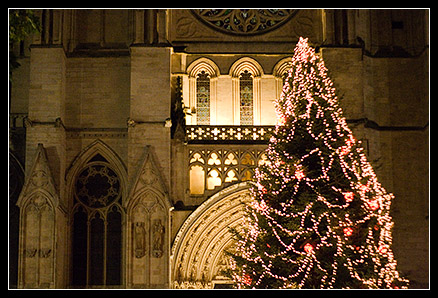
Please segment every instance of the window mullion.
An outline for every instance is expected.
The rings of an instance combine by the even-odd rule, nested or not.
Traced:
[[[90,277],[90,253],[91,231],[91,217],[89,212],[87,211],[88,216],[87,223],[87,256],[86,280],[86,287],[90,286],[89,285]]]

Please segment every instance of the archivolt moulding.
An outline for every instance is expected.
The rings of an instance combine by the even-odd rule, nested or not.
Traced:
[[[245,204],[251,201],[249,193],[250,183],[244,182],[230,186],[214,195],[195,210],[186,220],[176,235],[172,248],[171,255],[171,272],[172,286],[175,288],[213,288],[216,283],[225,283],[230,282],[223,274],[222,270],[227,268],[227,259],[224,254],[224,250],[232,249],[234,240],[229,228],[239,228],[243,219],[245,211]]]
[[[220,71],[217,65],[211,60],[207,58],[203,57],[192,62],[187,68],[187,74],[191,77],[196,77],[196,76],[199,72],[204,71],[212,78],[218,77],[220,75]]]
[[[262,66],[254,59],[249,57],[243,57],[234,62],[230,68],[229,75],[233,77],[238,78],[243,71],[247,70],[255,77],[259,77],[263,75],[264,74]]]
[[[102,155],[108,162],[108,163],[115,172],[120,180],[121,184],[121,192],[122,200],[125,202],[128,196],[127,187],[127,175],[126,168],[123,162],[116,152],[109,146],[99,139],[97,139],[81,151],[72,162],[70,166],[67,170],[66,176],[68,196],[69,198],[73,198],[74,189],[74,185],[75,179],[79,174],[80,171],[84,168],[88,161],[92,158],[97,154]],[[71,204],[73,200],[70,200],[69,204]]]

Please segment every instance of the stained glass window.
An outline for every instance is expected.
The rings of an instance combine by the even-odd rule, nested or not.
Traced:
[[[246,69],[240,76],[240,125],[253,125],[253,79],[251,74]]]
[[[196,81],[196,88],[197,110],[197,125],[210,125],[210,80],[209,75],[205,71],[201,71],[198,75]]]
[[[73,224],[73,252],[72,285],[76,287],[118,285],[122,283],[121,273],[122,267],[122,213],[120,205],[121,201],[121,186],[119,177],[114,170],[110,168],[106,159],[97,153],[80,172],[76,179],[75,186]]]

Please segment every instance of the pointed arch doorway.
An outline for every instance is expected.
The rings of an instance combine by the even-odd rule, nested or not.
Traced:
[[[173,288],[222,288],[232,286],[232,281],[224,275],[224,270],[228,269],[229,263],[229,259],[224,253],[225,250],[232,250],[234,245],[234,240],[229,228],[239,228],[242,222],[245,210],[245,204],[249,203],[251,199],[249,192],[250,185],[247,181],[243,183],[235,184],[219,192],[211,197],[202,204],[189,216],[181,227],[176,236],[172,246],[171,257],[171,276]]]

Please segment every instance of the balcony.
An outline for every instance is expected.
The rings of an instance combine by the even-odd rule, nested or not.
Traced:
[[[243,126],[221,125],[186,125],[186,139],[188,144],[205,144],[212,143],[235,144],[268,144],[271,135],[275,128],[275,126]]]

